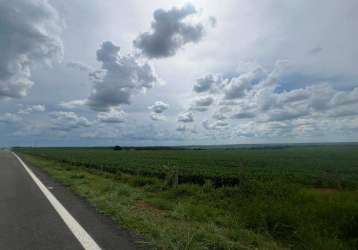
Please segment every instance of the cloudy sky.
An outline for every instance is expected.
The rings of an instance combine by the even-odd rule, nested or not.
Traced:
[[[221,1],[199,0],[188,1],[160,0],[153,1],[83,0],[0,0],[0,145],[61,146],[90,145],[168,145],[301,142],[358,141],[358,2],[354,0],[337,1],[333,0],[304,1],[300,0],[225,0]]]

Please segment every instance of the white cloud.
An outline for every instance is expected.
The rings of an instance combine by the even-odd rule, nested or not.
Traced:
[[[127,1],[110,0],[103,4],[93,0],[79,5],[76,0],[63,2],[48,0],[0,0],[0,29],[4,39],[0,39],[0,99],[25,96],[32,93],[22,101],[28,105],[18,107],[19,100],[2,100],[0,114],[2,133],[1,144],[22,144],[31,138],[19,139],[11,136],[27,130],[37,135],[36,140],[51,144],[87,144],[88,140],[78,136],[87,134],[93,144],[107,145],[119,141],[127,140],[128,144],[152,143],[163,144],[172,138],[182,139],[182,144],[239,143],[303,141],[358,140],[357,64],[358,38],[356,30],[357,16],[355,12],[358,6],[356,0],[348,0],[338,4],[333,0],[302,1],[294,0],[277,4],[270,0],[263,3],[257,0],[229,1],[225,2],[207,1],[193,12],[180,20],[173,18],[173,13],[189,13],[178,6],[176,12],[171,8],[173,3],[168,1],[143,2],[139,0]],[[51,140],[52,135],[59,132],[50,129],[52,122],[47,113],[27,110],[35,102],[45,103],[50,113],[59,102],[61,107],[75,110],[77,116],[94,119],[91,127],[82,126],[67,134],[66,140]],[[163,32],[158,27],[165,27],[172,19],[173,25],[204,26],[204,33],[194,32],[200,36],[199,42],[185,41],[183,32],[174,32],[175,27]],[[148,85],[144,77],[137,77],[146,63],[148,58],[168,84],[151,88],[159,79]],[[62,26],[59,15],[68,23],[64,34],[66,42],[65,64],[54,63],[51,69],[43,69],[40,64],[59,61],[62,54],[61,35]],[[162,111],[148,110],[148,106],[158,100],[170,101],[170,110]],[[215,29],[209,31],[205,13],[216,15],[219,21]],[[215,101],[209,106],[196,105],[194,100],[210,95]],[[179,122],[176,115],[180,111],[193,113],[191,122]],[[126,109],[126,122],[118,123],[101,122],[99,118],[103,120],[121,122],[122,116],[113,114],[112,109],[119,111]],[[153,17],[153,10],[159,10],[168,19],[164,20]],[[114,41],[111,46],[100,48],[103,39]],[[17,6],[16,18],[10,18],[12,13],[7,6]],[[220,129],[214,121],[222,121],[230,124]],[[83,70],[82,74],[69,71],[68,66]],[[8,47],[9,37],[13,37],[13,48]],[[118,16],[118,9],[129,10]],[[37,34],[44,34],[44,40],[39,40]],[[61,49],[56,53],[51,52],[52,47]],[[90,84],[85,84],[88,70]],[[10,72],[11,77],[5,80],[4,75]],[[49,3],[58,8],[58,15]],[[153,123],[149,119],[166,121]],[[11,29],[4,29],[10,24],[14,24]],[[45,6],[49,6],[53,13],[47,11]],[[206,120],[207,129],[201,124]],[[177,127],[185,133],[176,132]],[[98,62],[95,53],[98,48]],[[94,65],[90,71],[87,65]],[[192,133],[195,126],[197,134]],[[285,60],[274,63],[281,58]],[[20,120],[16,122],[15,114]],[[150,89],[147,94],[141,94]]]
[[[48,64],[62,60],[63,48],[60,36],[62,28],[62,23],[58,16],[57,12],[47,0],[13,0],[9,1],[0,1],[0,14],[1,18],[0,25],[1,34],[0,47],[1,54],[0,61],[0,98],[18,98],[26,96],[33,83],[30,78],[31,76],[31,66],[38,64]]]
[[[16,123],[20,121],[21,121],[21,117],[18,116],[18,115],[11,113],[7,113],[0,115],[0,123]]]
[[[177,131],[181,133],[197,134],[198,132],[195,127],[191,126],[188,126],[183,124],[179,124],[176,128],[176,132]]]
[[[352,90],[353,91],[347,92],[341,91],[335,94],[333,98],[331,100],[331,105],[335,106],[335,105],[339,106],[340,105],[348,105],[358,103],[358,87],[357,87]]]
[[[126,113],[118,108],[111,108],[109,111],[105,112],[99,112],[97,115],[97,117],[98,121],[106,123],[121,123],[125,121]]]
[[[141,50],[142,54],[150,58],[156,58],[167,57],[175,55],[177,51],[187,43],[198,43],[202,38],[205,31],[205,26],[201,23],[191,23],[187,21],[188,18],[197,15],[197,11],[193,5],[188,4],[180,8],[174,7],[167,11],[162,9],[158,9],[153,13],[154,20],[151,24],[152,31],[140,34],[133,42],[135,47]]]
[[[224,128],[228,126],[229,125],[228,122],[222,120],[218,120],[211,123],[208,122],[210,121],[204,120],[202,123],[202,125],[205,129],[210,130],[219,130]]]
[[[198,93],[206,92],[211,90],[213,86],[217,83],[218,80],[217,77],[211,74],[210,74],[198,79],[197,80],[194,86],[193,85],[193,90]]]
[[[189,112],[186,112],[179,114],[177,118],[178,123],[179,122],[188,123],[194,122],[194,118],[193,113]]]
[[[97,52],[97,60],[102,63],[103,76],[93,80],[94,85],[91,93],[87,101],[87,105],[94,110],[101,111],[106,111],[113,107],[117,107],[123,104],[130,104],[132,95],[145,90],[152,88],[154,84],[159,83],[158,78],[151,65],[147,62],[140,62],[133,55],[123,56],[118,55],[120,48],[111,42],[107,41],[102,44],[100,49]]]
[[[223,83],[223,88],[225,96],[225,99],[234,99],[243,97],[245,95],[246,91],[250,90],[253,86],[254,85],[261,81],[265,76],[265,72],[264,72],[261,67],[256,69],[242,74],[237,77],[235,77],[231,79],[229,79]]]
[[[17,113],[20,114],[29,114],[35,112],[44,112],[46,111],[46,107],[43,105],[31,105],[33,106],[29,106],[19,109]]]
[[[204,112],[208,110],[210,105],[211,106],[214,103],[215,99],[211,96],[200,96],[196,98],[195,98],[192,103],[189,109],[189,110],[194,111]]]
[[[159,114],[162,113],[169,108],[169,105],[161,101],[157,101],[153,104],[154,105],[147,107],[155,113]]]
[[[80,108],[86,105],[86,100],[71,100],[73,101],[62,102],[61,101],[60,106],[66,109],[71,109]]]
[[[67,132],[72,130],[74,129],[90,127],[92,123],[88,121],[88,119],[73,112],[69,112],[59,111],[58,112],[54,112],[50,113],[51,119],[50,129],[57,130]]]
[[[162,121],[166,120],[166,116],[163,115],[158,113],[152,112],[151,111],[150,118],[154,121]]]
[[[208,112],[215,121],[210,123],[205,117],[202,125],[206,130],[210,130],[214,133],[219,130],[223,133],[231,134],[229,130],[220,130],[229,125],[227,121],[230,117],[233,125],[240,128],[239,136],[250,137],[272,138],[277,137],[292,137],[302,135],[322,136],[325,132],[329,131],[329,127],[337,132],[340,127],[336,125],[338,116],[343,121],[342,117],[353,117],[357,115],[358,105],[358,88],[354,88],[349,90],[338,90],[328,83],[312,83],[290,89],[280,89],[287,74],[289,62],[285,61],[278,61],[270,72],[259,66],[254,69],[249,68],[247,72],[240,72],[239,76],[230,78],[218,76],[221,82],[213,81],[209,88],[205,92],[209,91],[218,101],[221,106],[218,108],[210,105],[205,107],[204,111]],[[204,100],[205,96],[202,96],[202,92],[198,92],[194,90],[198,95],[198,100]],[[232,94],[228,101],[228,89],[232,90]],[[231,84],[239,84],[234,88],[227,88]],[[311,123],[301,123],[309,120]],[[326,123],[323,128],[323,122]],[[349,120],[353,118],[346,118]]]
[[[214,98],[210,96],[203,96],[196,98],[194,101],[194,105],[197,106],[209,106],[213,104],[214,102]]]
[[[69,68],[81,71],[87,72],[92,71],[92,67],[82,62],[74,61],[69,61],[71,62],[67,62],[66,66]]]

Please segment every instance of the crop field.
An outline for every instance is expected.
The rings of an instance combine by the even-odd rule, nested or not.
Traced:
[[[149,249],[224,249],[316,249],[321,250],[358,249],[358,144],[328,144],[326,145],[301,145],[273,148],[273,147],[217,149],[182,149],[128,149],[114,150],[110,148],[19,148],[15,149],[26,161],[41,168],[93,204],[99,212],[109,215],[122,225],[144,236]]]
[[[217,185],[237,185],[241,176],[253,176],[260,179],[283,178],[304,184],[326,187],[334,185],[356,186],[358,182],[358,145],[322,145],[320,146],[293,146],[282,148],[232,149],[218,149],[196,150],[191,149],[173,150],[123,150],[115,151],[110,148],[21,148],[17,151],[29,154],[57,160],[76,165],[80,165],[91,168],[104,170],[113,173],[120,171],[132,174],[163,177],[169,169],[178,171],[180,182],[204,183],[206,179],[210,179]]]

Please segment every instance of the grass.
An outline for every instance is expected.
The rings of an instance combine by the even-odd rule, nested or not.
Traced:
[[[118,171],[138,175],[163,177],[167,171],[163,166],[175,169],[179,172],[179,182],[203,184],[206,179],[211,179],[215,185],[238,185],[243,172],[247,175],[262,179],[280,178],[319,187],[337,187],[341,186],[355,188],[358,184],[358,145],[327,145],[325,146],[301,146],[281,148],[242,149],[228,150],[223,149],[207,150],[127,150],[115,151],[111,149],[69,148],[24,148],[18,150],[24,153],[56,160],[76,165],[81,165],[91,168],[99,169],[114,173]]]
[[[234,162],[234,151],[237,155],[238,161],[257,162],[250,171],[238,174],[241,184],[232,186],[217,186],[208,178],[203,184],[183,183],[176,186],[168,185],[165,179],[149,176],[129,174],[121,166],[115,174],[71,162],[61,162],[59,156],[53,158],[47,151],[46,158],[39,157],[41,150],[36,153],[23,150],[21,156],[42,169],[80,195],[87,199],[102,213],[110,215],[114,220],[145,237],[147,246],[158,249],[331,249],[358,249],[358,195],[357,188],[349,173],[355,176],[358,156],[354,154],[356,148],[341,149],[336,151],[332,148],[321,148],[316,152],[312,149],[304,149],[296,153],[278,150],[270,152],[264,150],[228,151],[190,151],[172,151],[168,157],[172,157],[173,161],[182,161],[189,165],[192,159],[194,167],[200,163],[202,158],[211,157],[218,160],[213,162],[209,160],[203,162],[201,168],[207,163],[210,170],[216,163],[219,170],[229,167],[226,162]],[[137,163],[147,159],[149,168],[160,152],[153,151],[125,152],[91,152],[94,162],[114,161],[113,153],[123,161],[128,153],[128,164],[133,167],[134,156],[141,156]],[[325,180],[325,176],[311,169],[309,163],[319,169],[329,169],[342,179],[350,179],[350,185],[337,185],[333,178],[325,185],[311,184],[303,179],[314,177],[316,181]],[[280,162],[274,164],[271,174],[262,178],[260,165],[264,155],[268,156],[268,162]],[[279,169],[283,162],[288,166],[284,173],[289,175],[293,172],[298,171],[300,177],[293,181],[284,177]],[[76,154],[88,155],[80,149],[72,149],[63,154],[75,159]],[[300,161],[299,155],[310,155],[310,161]],[[289,165],[290,159],[293,166],[300,166],[298,170]],[[100,155],[110,157],[101,159]],[[265,171],[269,172],[268,164]],[[256,161],[254,155],[258,156]]]

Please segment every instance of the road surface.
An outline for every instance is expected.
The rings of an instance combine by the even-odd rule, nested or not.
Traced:
[[[34,249],[38,250],[49,249],[53,250],[62,249],[70,250],[77,249],[95,250],[96,249],[117,249],[130,250],[138,249],[133,242],[136,240],[136,237],[121,229],[117,226],[107,217],[103,215],[99,215],[86,201],[73,194],[63,186],[53,181],[44,173],[27,163],[22,164],[11,151],[0,150],[0,249],[8,250],[29,250]]]

